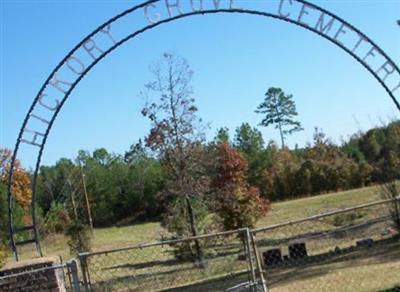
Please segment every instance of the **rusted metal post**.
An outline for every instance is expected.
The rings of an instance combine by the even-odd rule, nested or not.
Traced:
[[[67,263],[72,277],[72,290],[75,292],[80,292],[80,287],[78,273],[77,263],[75,259],[74,259]]]
[[[254,270],[253,259],[251,250],[250,237],[250,233],[249,228],[247,228],[243,229],[247,253],[247,257],[249,262],[250,272],[251,280],[252,284],[255,284],[256,282],[255,269]]]
[[[256,260],[257,268],[259,272],[259,275],[261,283],[262,291],[264,292],[268,292],[268,290],[264,276],[262,264],[260,258],[260,257],[257,246],[255,241],[254,236],[252,232],[250,232],[250,236],[254,252]]]

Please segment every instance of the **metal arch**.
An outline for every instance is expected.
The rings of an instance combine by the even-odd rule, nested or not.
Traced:
[[[385,83],[379,78],[378,74],[374,71],[358,56],[342,44],[327,36],[316,29],[291,19],[271,13],[254,10],[242,9],[235,9],[213,9],[189,12],[163,19],[155,23],[146,26],[128,35],[106,50],[89,65],[71,85],[57,107],[52,117],[44,134],[37,158],[32,185],[32,198],[31,207],[34,239],[38,253],[42,255],[37,233],[35,205],[36,193],[36,183],[42,155],[49,134],[56,117],[71,93],[76,86],[91,69],[93,67],[110,53],[127,41],[159,25],[190,16],[221,13],[236,13],[263,16],[281,20],[297,25],[315,33],[333,43],[345,51],[369,71],[387,92],[397,108],[400,112],[400,104]],[[14,238],[14,231],[12,213],[12,187],[14,168],[15,162],[23,134],[30,117],[42,94],[54,75],[79,48],[88,40],[109,25],[121,18],[137,10],[154,3],[160,2],[162,0],[150,0],[133,7],[117,15],[101,25],[75,46],[60,62],[53,70],[40,89],[31,106],[22,124],[14,150],[11,162],[10,172],[8,178],[8,218],[11,246],[14,254],[14,258],[18,261],[18,255]],[[304,0],[293,0],[299,3],[305,4],[316,10],[326,14],[346,25],[365,39],[369,43],[375,47],[379,52],[383,56],[393,65],[395,71],[400,75],[400,71],[398,67],[379,46],[359,30],[349,23],[332,13],[316,5]]]
[[[311,3],[305,0],[295,0],[300,3],[306,4],[338,20],[356,32],[365,39],[376,48],[378,49],[380,54],[390,61],[394,67],[395,71],[397,71],[400,75],[400,70],[396,63],[385,53],[383,49],[379,46],[366,35],[359,30],[351,24],[346,21],[342,18],[332,13],[325,9]],[[353,57],[369,71],[378,81],[387,92],[391,98],[398,110],[400,111],[400,103],[395,97],[389,89],[382,81],[379,77],[370,67],[366,66],[364,62],[356,55],[341,44],[337,42],[332,41],[333,40],[327,38],[316,30],[310,30],[325,38],[331,41],[337,45],[344,50]],[[308,25],[302,27],[309,29]]]

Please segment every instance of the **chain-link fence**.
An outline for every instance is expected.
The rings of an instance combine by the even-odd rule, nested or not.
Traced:
[[[119,249],[80,254],[78,267],[75,260],[66,263],[19,273],[0,272],[0,291],[53,291],[49,284],[61,287],[58,291],[201,291],[382,291],[400,291],[400,237],[398,233],[400,222],[400,200],[391,199],[367,204],[252,230],[246,228],[233,231],[202,235],[195,237],[158,242]]]
[[[269,291],[390,291],[400,291],[400,239],[395,227],[399,215],[395,210],[395,200],[386,200],[314,216],[298,220],[257,229],[252,231],[260,257],[262,258],[263,272]]]
[[[84,253],[80,255],[81,267],[85,286],[92,291],[156,291],[160,290],[177,291],[223,291],[227,289],[238,290],[246,287],[255,286],[255,260],[248,228],[234,231],[203,235],[191,238],[172,240],[114,250],[90,253]]]
[[[80,288],[77,263],[74,259],[65,263],[47,266],[42,264],[40,268],[32,267],[28,270],[22,267],[22,271],[17,267],[7,270],[7,269],[0,271],[0,291],[5,292],[11,292],[19,291],[17,292],[48,291],[57,291],[61,292],[68,291],[79,292]]]

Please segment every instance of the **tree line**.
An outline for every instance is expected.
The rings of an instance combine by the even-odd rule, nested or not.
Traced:
[[[253,227],[258,219],[269,211],[271,202],[389,182],[400,178],[400,121],[393,121],[385,126],[374,128],[364,133],[358,132],[347,141],[338,146],[317,127],[314,132],[312,142],[301,148],[288,149],[285,142],[286,136],[302,129],[292,96],[276,86],[269,88],[265,94],[264,99],[255,111],[262,116],[260,126],[275,126],[281,136],[281,145],[265,140],[257,128],[245,122],[236,128],[232,138],[227,127],[218,129],[212,141],[206,141],[204,132],[207,127],[199,117],[191,85],[193,73],[186,59],[166,52],[162,58],[151,65],[150,70],[154,79],[146,84],[142,93],[147,102],[142,111],[142,116],[150,121],[151,128],[148,134],[132,146],[123,154],[111,153],[102,147],[92,152],[80,150],[75,159],[61,158],[53,166],[41,166],[37,181],[37,205],[41,234],[64,232],[71,237],[70,247],[76,251],[87,248],[87,227],[92,220],[95,227],[126,225],[137,221],[160,220],[165,228],[175,237],[191,236],[216,230]],[[23,212],[29,209],[31,174],[17,162],[17,169],[12,188],[18,203],[15,222],[24,224]],[[3,148],[1,152],[0,223],[2,238],[6,238],[5,214],[6,182],[12,152]],[[193,246],[183,248],[191,250],[195,259],[201,262],[203,249],[196,241]]]
[[[273,142],[265,143],[260,131],[246,123],[237,128],[231,140],[227,127],[219,129],[213,141],[201,145],[209,158],[204,157],[204,162],[211,161],[206,167],[209,181],[221,191],[212,193],[210,190],[203,199],[191,198],[195,205],[197,216],[203,220],[208,214],[209,207],[203,203],[214,204],[213,211],[217,213],[226,212],[222,217],[227,228],[243,225],[253,225],[251,221],[258,216],[240,218],[241,208],[226,208],[230,203],[239,201],[231,197],[244,191],[235,192],[226,187],[232,181],[237,181],[238,188],[252,188],[249,193],[258,192],[253,202],[261,198],[272,202],[383,183],[400,179],[400,121],[394,121],[385,126],[371,129],[364,133],[356,133],[346,142],[341,145],[337,145],[327,138],[321,130],[315,129],[313,143],[303,148],[280,148]],[[161,162],[141,142],[133,145],[124,155],[112,153],[103,148],[91,152],[81,150],[75,160],[62,158],[54,166],[42,166],[39,173],[37,195],[40,214],[44,233],[62,232],[68,214],[63,214],[64,204],[69,204],[72,192],[76,196],[81,212],[85,211],[81,171],[83,172],[95,226],[125,225],[134,222],[148,220],[159,220],[166,214],[166,220],[174,218],[176,208],[169,208],[171,199],[165,194],[166,174]],[[19,170],[20,181],[16,183],[17,199],[23,208],[27,208],[30,198],[29,183],[29,172],[26,177]],[[7,221],[5,172],[2,171],[0,206],[2,238],[7,238]],[[2,150],[3,161],[10,157],[10,151]],[[183,228],[178,225],[184,223],[174,222],[176,229]],[[244,222],[234,224],[235,220]],[[205,228],[198,232],[207,232]],[[87,218],[87,213],[81,216]]]

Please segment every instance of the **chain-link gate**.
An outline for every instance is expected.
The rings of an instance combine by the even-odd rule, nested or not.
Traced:
[[[256,278],[256,264],[249,230],[247,228],[238,230],[181,239],[165,241],[119,249],[97,252],[80,254],[80,261],[84,285],[88,291],[156,291],[160,290],[175,291],[222,291],[226,290],[235,291],[241,289],[254,290]],[[198,243],[200,250],[195,249]]]

